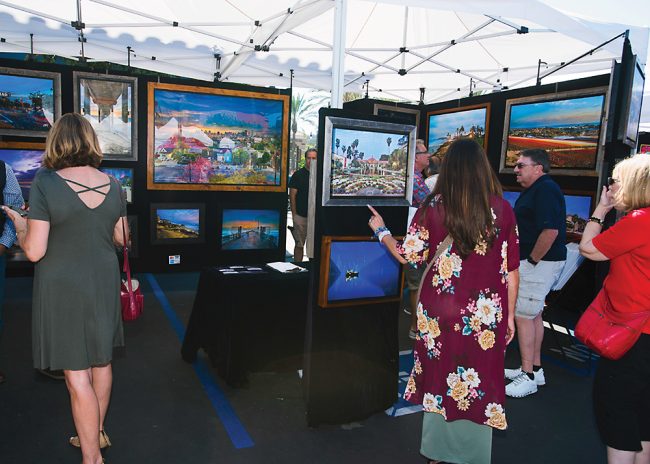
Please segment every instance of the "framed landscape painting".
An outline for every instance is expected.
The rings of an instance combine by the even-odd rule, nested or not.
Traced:
[[[46,137],[49,130],[57,119],[61,116],[61,94],[60,73],[0,67],[0,135],[9,135],[39,137]]]
[[[131,168],[109,167],[100,167],[100,170],[108,175],[113,176],[119,182],[126,197],[127,204],[131,204],[133,202],[132,198],[133,192],[133,176],[134,170]]]
[[[74,110],[84,116],[91,124],[97,134],[102,152],[105,160],[137,161],[137,78],[131,77],[101,74],[73,72],[74,86]]]
[[[37,172],[41,167],[45,147],[45,143],[6,142],[0,142],[0,159],[10,166],[15,174],[21,189],[22,197],[26,203],[28,200],[32,182]]]
[[[175,203],[171,204],[151,204],[152,236],[152,244],[178,244],[203,243],[205,239],[205,208],[203,204],[196,204]]]
[[[490,102],[485,104],[433,111],[427,113],[427,140],[429,153],[439,157],[443,157],[451,143],[458,138],[471,138],[480,144],[486,151],[489,126]]]
[[[148,83],[148,131],[147,188],[151,190],[175,190],[286,191],[287,169],[289,96],[265,93],[168,84]]]
[[[280,211],[276,210],[263,209],[224,209],[222,215],[221,244],[221,249],[225,251],[246,250],[278,249],[280,245],[279,239],[280,225]]]
[[[557,175],[587,175],[596,176],[602,161],[603,134],[602,128],[605,116],[607,87],[598,88],[507,100],[506,105],[506,113],[504,127],[504,132],[507,136],[503,138],[500,172],[511,172],[518,158],[519,152],[526,149],[541,148],[548,152],[551,164],[551,173]]]
[[[575,191],[568,190],[564,192],[566,208],[566,232],[568,241],[579,241],[583,233],[592,211],[592,206],[594,203],[594,196],[593,192]]]
[[[325,136],[323,178],[323,206],[362,205],[409,205],[412,193],[412,182],[416,127],[411,125],[396,124],[356,119],[325,116]]]
[[[370,304],[384,302],[397,301],[401,300],[402,282],[402,266],[380,242],[366,237],[340,237],[324,236],[321,249],[321,259],[320,282],[318,299],[320,307],[332,307],[350,305]]]

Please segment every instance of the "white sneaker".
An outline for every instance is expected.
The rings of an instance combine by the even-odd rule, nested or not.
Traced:
[[[536,393],[539,390],[535,381],[530,379],[527,374],[522,372],[522,373],[506,386],[505,390],[506,394],[511,397],[520,398]]]
[[[504,369],[504,377],[509,380],[513,380],[517,377],[522,373],[521,367],[515,369]],[[537,386],[541,386],[545,385],[545,377],[543,368],[540,368],[539,370],[533,373],[535,382]]]

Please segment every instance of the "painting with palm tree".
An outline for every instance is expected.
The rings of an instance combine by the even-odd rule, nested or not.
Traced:
[[[487,145],[487,136],[489,120],[489,114],[490,104],[441,110],[428,113],[428,150],[432,155],[439,156],[444,156],[450,144],[455,140],[459,138],[469,138],[473,139],[486,149]]]
[[[407,159],[409,144],[408,134],[393,132],[383,132],[335,127],[332,132],[331,173],[331,192],[332,198],[357,196],[366,197],[404,197],[406,190]]]

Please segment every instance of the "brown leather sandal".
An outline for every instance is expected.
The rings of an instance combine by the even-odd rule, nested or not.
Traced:
[[[112,446],[112,444],[108,436],[103,429],[99,433],[99,440],[100,448],[103,449]],[[69,444],[75,447],[80,448],[80,440],[78,436],[72,436],[69,440]]]

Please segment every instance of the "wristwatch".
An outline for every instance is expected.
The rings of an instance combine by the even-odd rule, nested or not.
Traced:
[[[527,259],[528,262],[534,266],[536,266],[538,263],[538,261],[536,261],[530,256],[528,256]]]

